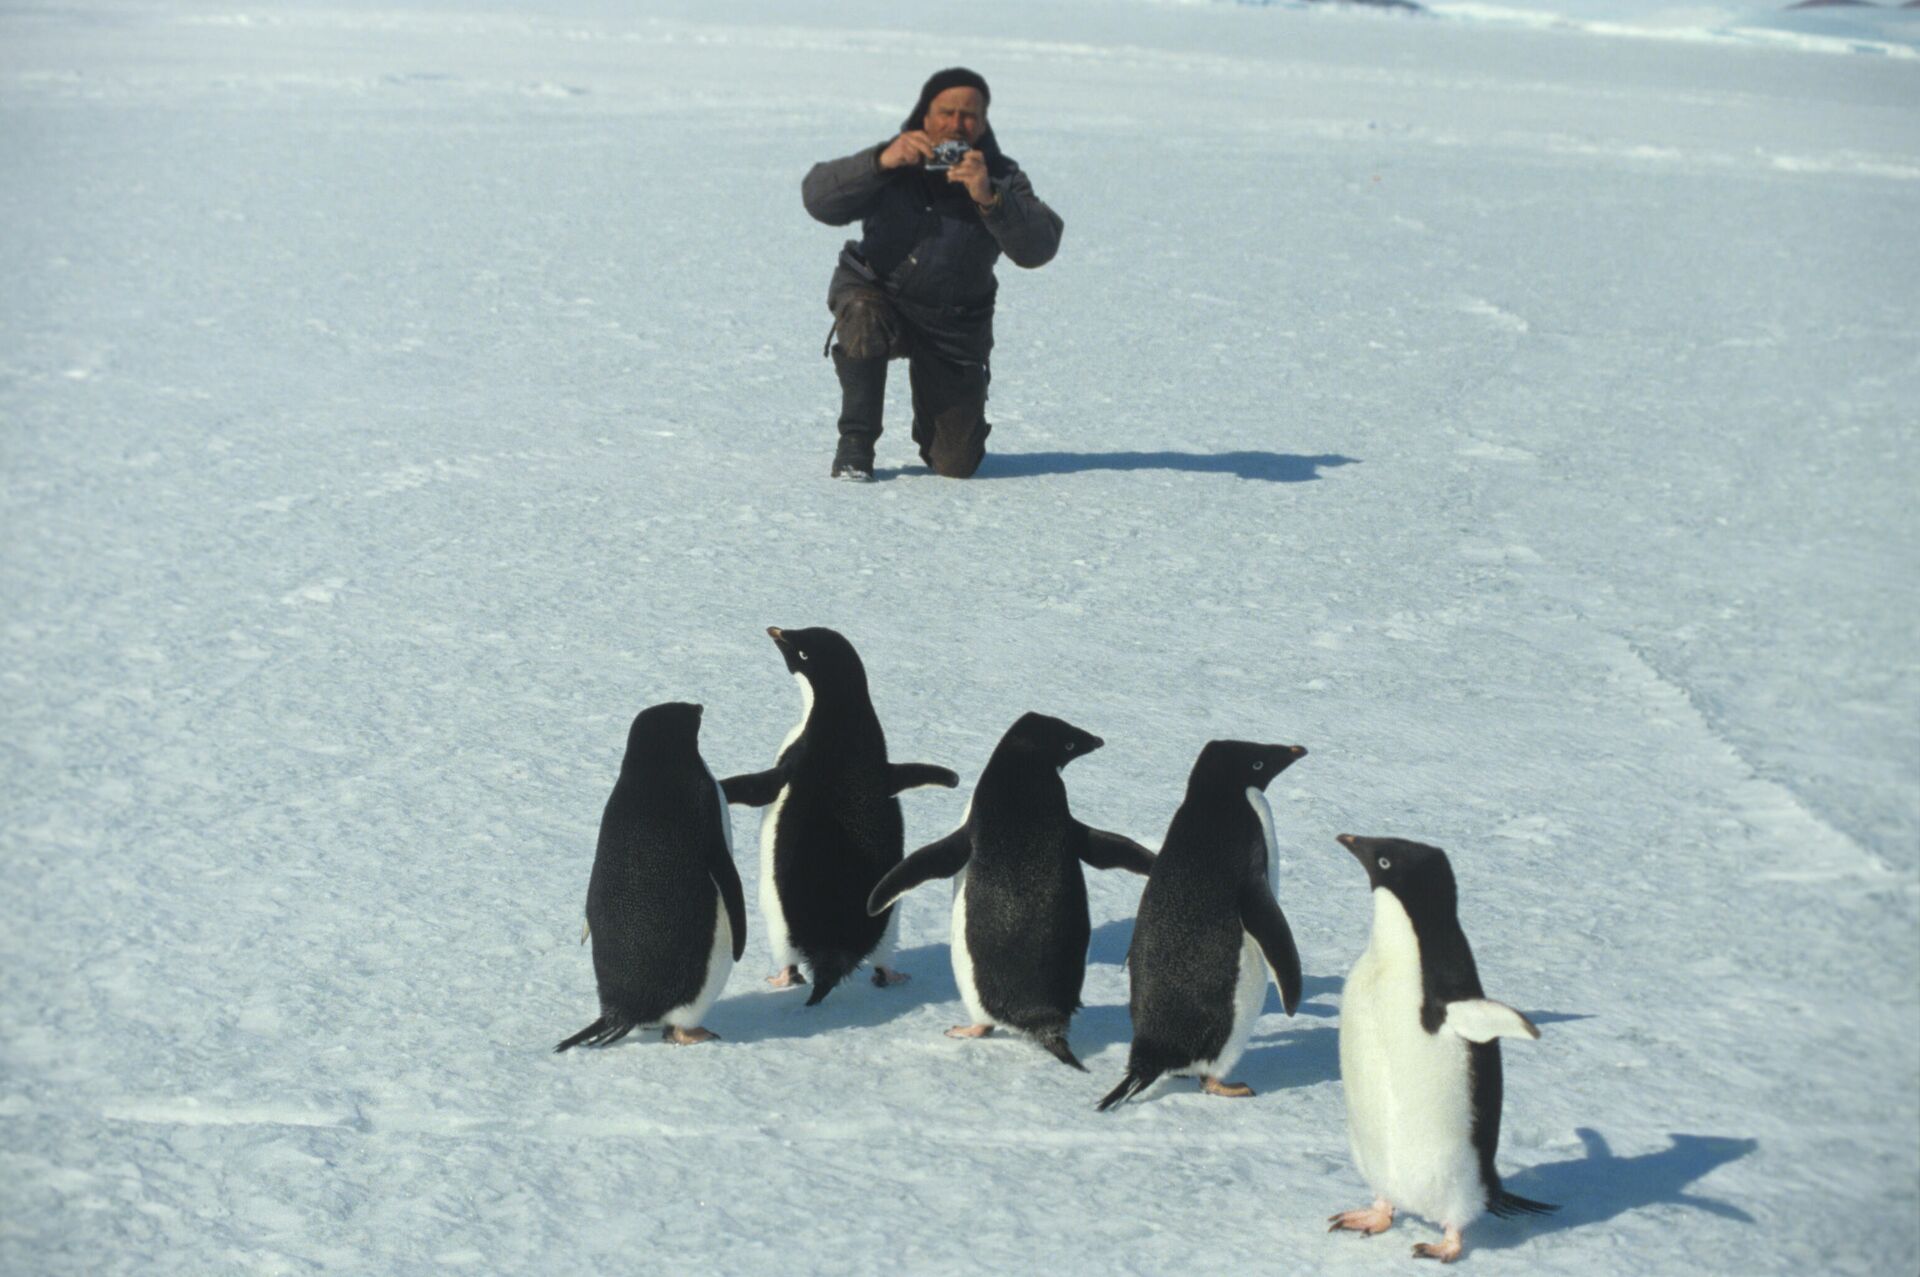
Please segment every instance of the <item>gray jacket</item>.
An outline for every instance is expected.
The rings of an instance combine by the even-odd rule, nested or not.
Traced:
[[[1057,251],[1063,228],[1062,218],[1039,199],[1019,165],[999,152],[989,131],[978,146],[988,157],[990,181],[1000,200],[992,210],[982,214],[963,188],[916,167],[882,171],[877,162],[886,142],[812,167],[802,183],[803,200],[810,216],[831,226],[862,222],[862,239],[847,242],[829,287],[828,305],[837,313],[850,290],[878,287],[935,353],[958,363],[985,363],[993,342],[992,315],[997,288],[993,267],[1002,253],[1025,269],[1043,266]]]

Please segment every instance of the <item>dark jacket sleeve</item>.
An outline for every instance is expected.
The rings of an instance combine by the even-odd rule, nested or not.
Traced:
[[[1005,255],[1019,267],[1036,268],[1049,262],[1057,252],[1064,224],[1060,216],[1036,195],[1024,171],[1017,170],[994,184],[1000,197],[998,204],[983,216],[983,223],[996,239]]]
[[[818,163],[810,169],[802,183],[802,194],[806,211],[817,220],[831,226],[843,226],[863,218],[886,186],[888,175],[878,167],[878,155],[886,144],[881,143],[842,158]]]

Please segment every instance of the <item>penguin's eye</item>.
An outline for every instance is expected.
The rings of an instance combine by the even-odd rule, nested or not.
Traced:
[[[1074,751],[1076,747],[1073,742],[1067,742],[1064,747],[1066,752],[1070,753]]]
[[[1253,770],[1257,772],[1263,770],[1264,766],[1264,760],[1255,760],[1251,765]]]
[[[805,661],[809,659],[807,651],[802,650],[797,650],[796,653],[800,660]]]
[[[1380,857],[1377,862],[1379,869],[1386,870],[1391,868],[1391,860],[1387,857]]]

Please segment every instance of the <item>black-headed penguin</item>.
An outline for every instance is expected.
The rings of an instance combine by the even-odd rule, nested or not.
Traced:
[[[1417,1244],[1414,1255],[1450,1262],[1462,1253],[1460,1231],[1486,1211],[1501,1216],[1546,1213],[1556,1208],[1506,1192],[1494,1165],[1504,1096],[1499,1036],[1538,1038],[1538,1029],[1513,1007],[1485,998],[1470,947],[1458,920],[1456,880],[1443,850],[1412,841],[1339,835],[1339,840],[1367,870],[1374,907],[1370,942],[1345,981],[1339,1032],[1340,1062],[1351,1146],[1359,1170],[1377,1196],[1373,1206],[1332,1216],[1331,1230],[1375,1234],[1388,1228],[1397,1209],[1419,1214],[1444,1228],[1443,1242]]]
[[[879,914],[911,888],[936,878],[955,878],[950,943],[956,981],[972,1023],[949,1030],[949,1037],[981,1037],[1004,1025],[1032,1038],[1064,1063],[1083,1069],[1067,1043],[1068,1023],[1080,1006],[1091,922],[1081,864],[1149,873],[1153,854],[1128,838],[1085,826],[1071,815],[1061,772],[1068,763],[1102,746],[1103,740],[1058,718],[1028,712],[1008,729],[989,758],[958,830],[914,852],[884,877],[868,898],[869,912]]]
[[[610,1045],[637,1027],[660,1025],[668,1041],[687,1045],[717,1036],[700,1026],[744,948],[746,925],[743,891],[732,857],[730,823],[719,786],[697,750],[702,707],[668,702],[640,711],[631,725],[619,775],[604,811],[585,904],[601,1010],[600,1018],[554,1048]]]
[[[1252,1088],[1224,1080],[1241,1056],[1262,1006],[1269,975],[1280,990],[1284,1011],[1292,1016],[1301,997],[1302,971],[1289,926],[1274,896],[1278,851],[1264,789],[1278,773],[1306,754],[1304,747],[1218,740],[1203,746],[1143,892],[1129,954],[1133,1040],[1127,1075],[1097,1106],[1102,1111],[1139,1093],[1164,1074],[1199,1076],[1210,1095],[1248,1096]]]
[[[850,641],[827,628],[767,630],[802,690],[803,716],[781,745],[775,766],[767,771],[726,778],[722,783],[728,802],[768,808],[762,820],[760,902],[777,971],[768,981],[779,988],[807,983],[798,966],[807,965],[815,984],[807,1005],[815,1005],[864,961],[872,960],[875,984],[883,987],[908,978],[889,966],[898,929],[891,910],[874,919],[865,910],[870,890],[903,858],[904,832],[898,793],[924,785],[957,786],[959,777],[949,769],[925,764],[889,764],[885,737],[872,703],[864,665]]]

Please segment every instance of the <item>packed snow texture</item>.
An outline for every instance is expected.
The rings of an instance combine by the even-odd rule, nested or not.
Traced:
[[[0,7],[0,374],[5,819],[0,834],[0,1271],[42,1274],[679,1270],[753,1273],[1406,1271],[1427,1220],[1367,1241],[1326,1234],[1326,1216],[1370,1200],[1348,1156],[1335,1047],[1342,977],[1365,946],[1371,908],[1337,832],[1413,836],[1449,849],[1486,989],[1542,1026],[1542,1041],[1509,1046],[1501,1168],[1512,1191],[1563,1205],[1550,1220],[1476,1223],[1465,1239],[1476,1271],[1539,1274],[1890,1273],[1920,1250],[1920,584],[1914,431],[1920,400],[1920,73],[1911,59],[1752,42],[1610,38],[1585,27],[1292,7],[982,0],[952,13],[887,5],[409,4],[78,3]],[[1128,1050],[1125,956],[1140,879],[1089,872],[1094,931],[1076,1074],[1018,1039],[959,1042],[943,889],[904,901],[901,989],[852,980],[817,1009],[769,989],[759,911],[705,1047],[549,1052],[596,1011],[580,918],[597,823],[633,713],[670,698],[705,704],[703,752],[717,773],[764,768],[800,711],[767,625],[833,625],[860,646],[895,757],[954,766],[963,786],[905,795],[909,849],[952,829],[995,739],[1024,710],[1058,714],[1109,741],[1065,774],[1077,816],[1157,846],[1202,742],[1226,736],[1309,746],[1271,792],[1307,1000],[1289,1019],[1272,993],[1229,1101],[1172,1080],[1110,1115],[1093,1112]],[[1068,225],[1060,258],[1033,274],[1003,265],[989,460],[973,482],[937,480],[913,457],[899,367],[875,485],[828,482],[836,408],[823,292],[842,233],[807,220],[797,190],[808,164],[890,137],[928,72],[958,62],[991,79],[995,129]],[[742,878],[757,881],[755,813],[733,814]]]

